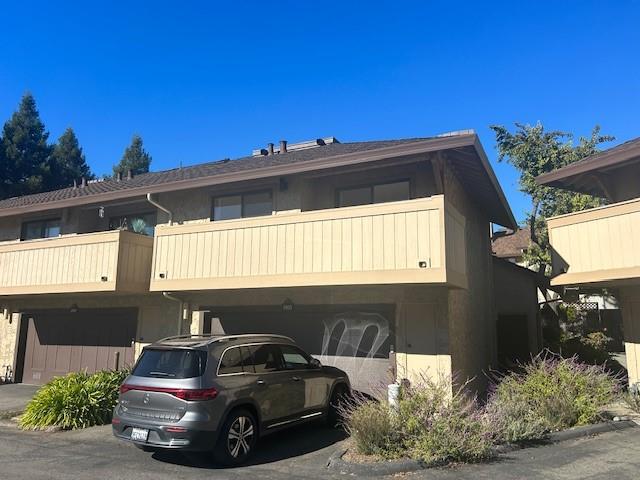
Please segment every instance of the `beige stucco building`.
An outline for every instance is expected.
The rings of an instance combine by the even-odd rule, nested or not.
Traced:
[[[605,288],[619,297],[622,312],[627,366],[630,385],[638,386],[640,382],[640,139],[635,139],[550,173],[538,177],[537,181],[542,184],[598,196],[607,200],[605,206],[553,218],[548,221],[550,240],[553,250],[553,268],[555,277],[551,281],[552,285],[578,287],[582,293]]]
[[[143,345],[165,336],[190,333],[270,332],[288,334],[323,362],[344,367],[356,387],[365,390],[389,380],[390,373],[413,379],[420,372],[475,378],[479,390],[484,386],[483,371],[496,364],[496,311],[493,262],[490,245],[490,222],[514,228],[515,220],[475,133],[461,133],[431,138],[342,144],[332,137],[255,151],[251,156],[165,171],[87,183],[62,190],[0,201],[0,365],[13,371],[15,380],[37,384],[69,371],[119,367],[132,362]],[[526,339],[534,352],[538,339]]]

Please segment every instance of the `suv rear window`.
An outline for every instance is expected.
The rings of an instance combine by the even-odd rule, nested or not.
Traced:
[[[207,358],[207,352],[198,350],[172,349],[145,349],[143,353],[132,372],[134,376],[157,378],[173,378],[180,379],[197,377],[203,375],[205,370]]]

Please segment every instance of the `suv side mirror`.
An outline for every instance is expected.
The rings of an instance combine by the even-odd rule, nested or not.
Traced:
[[[316,369],[321,368],[322,364],[321,363],[318,359],[314,358],[312,358],[310,362],[311,367]]]

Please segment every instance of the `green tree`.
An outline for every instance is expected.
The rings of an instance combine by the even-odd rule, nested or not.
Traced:
[[[534,126],[517,123],[513,133],[503,126],[494,125],[490,128],[495,132],[499,161],[506,161],[515,167],[520,173],[519,185],[521,191],[531,197],[533,207],[527,216],[527,222],[530,226],[533,243],[524,258],[541,273],[548,273],[551,263],[550,247],[546,223],[546,218],[594,207],[602,204],[602,200],[588,195],[566,191],[557,188],[538,185],[535,180],[537,176],[565,166],[596,153],[600,144],[614,139],[614,137],[601,135],[599,126],[594,126],[590,137],[580,137],[576,145],[573,141],[574,137],[571,133],[560,131],[546,131],[540,122]]]
[[[146,173],[149,172],[150,164],[153,158],[143,149],[143,140],[139,135],[135,134],[132,138],[131,144],[126,148],[122,157],[119,163],[113,167],[114,175],[119,173],[126,175],[129,170],[134,174]]]
[[[40,192],[47,188],[47,180],[50,174],[50,167],[49,163],[52,147],[47,143],[49,134],[40,118],[34,98],[30,93],[26,93],[21,101],[18,109],[4,125],[0,142],[0,198],[6,198]]]
[[[51,188],[63,188],[72,184],[74,179],[79,179],[82,177],[89,179],[95,178],[94,177],[84,155],[75,133],[72,128],[67,128],[54,147],[51,158],[50,167],[51,175],[48,183]]]

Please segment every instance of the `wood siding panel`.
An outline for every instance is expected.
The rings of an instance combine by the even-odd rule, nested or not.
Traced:
[[[115,231],[86,234],[22,242],[8,242],[0,245],[0,295],[37,294],[106,291],[147,291],[151,272],[153,245],[153,239],[127,232]]]
[[[551,244],[553,248],[553,261],[554,275],[558,276],[552,283],[559,285],[573,283],[595,283],[627,279],[640,277],[640,199],[636,199],[585,211],[553,218],[548,223]]]
[[[455,211],[445,223],[445,204],[443,195],[430,198],[380,204],[187,225],[158,227],[151,290],[180,290],[222,288],[234,288],[235,280],[247,279],[245,286],[328,285],[350,283],[417,283],[422,275],[426,282],[446,283],[445,250],[461,258],[451,264],[460,275],[465,275],[464,248],[464,218]],[[194,258],[215,261],[217,269],[200,268]],[[443,228],[451,228],[446,247]],[[196,242],[191,239],[197,235],[205,240]],[[206,239],[220,237],[219,243]],[[385,277],[382,272],[395,272]],[[226,285],[222,278],[230,279]],[[177,258],[188,259],[181,263]]]

